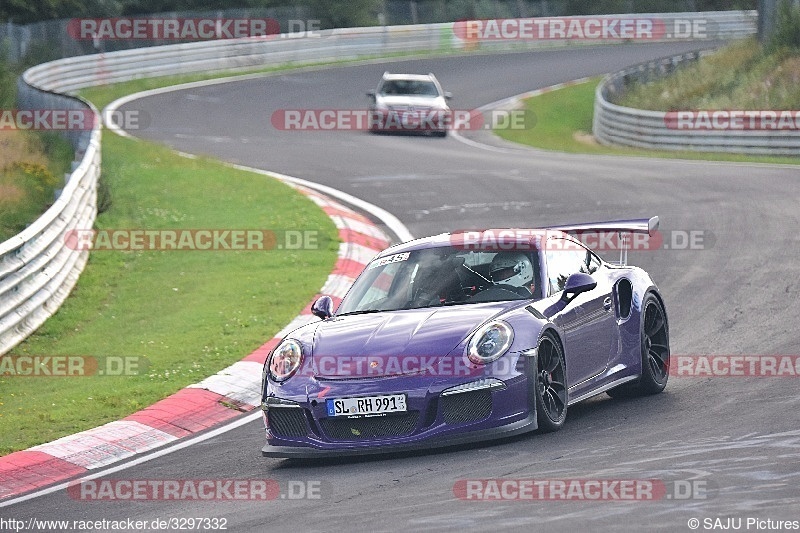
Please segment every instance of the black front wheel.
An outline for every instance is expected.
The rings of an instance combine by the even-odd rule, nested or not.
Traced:
[[[536,399],[537,418],[539,430],[543,432],[550,432],[559,430],[565,422],[567,411],[567,390],[565,364],[563,351],[559,342],[551,333],[545,333],[539,343],[537,354]]]

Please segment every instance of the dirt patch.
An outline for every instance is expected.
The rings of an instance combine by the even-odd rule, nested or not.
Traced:
[[[18,187],[13,184],[0,182],[0,205],[7,204],[14,204],[18,202],[22,199],[24,192]],[[1,176],[0,180],[2,180]]]
[[[33,144],[29,138],[21,132],[17,131],[0,131],[0,171],[7,169],[15,162],[26,162],[43,164],[47,165],[47,159]]]
[[[574,140],[583,144],[593,146],[599,146],[599,144],[591,133],[580,131],[575,131],[572,136]]]

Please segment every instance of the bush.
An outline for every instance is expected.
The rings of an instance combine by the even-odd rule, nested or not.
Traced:
[[[22,231],[41,214],[43,208],[51,205],[54,200],[54,193],[59,184],[59,180],[46,166],[39,163],[21,162],[14,162],[0,174],[0,190],[5,193],[0,198],[0,242]]]
[[[48,168],[40,163],[17,162],[12,165],[12,172],[16,171],[21,172],[23,177],[22,181],[31,192],[42,194],[48,192],[52,193],[55,188],[58,184],[58,180]]]
[[[775,23],[775,29],[768,46],[772,50],[787,48],[796,50],[800,49],[800,6],[794,4],[793,0],[781,0],[778,7]]]

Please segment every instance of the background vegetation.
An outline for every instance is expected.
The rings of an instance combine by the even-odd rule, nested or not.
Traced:
[[[19,24],[62,18],[85,17],[106,17],[179,11],[208,11],[241,8],[299,7],[307,9],[311,18],[321,19],[324,27],[343,27],[378,23],[377,13],[389,13],[412,9],[420,13],[437,13],[451,20],[467,17],[504,16],[534,16],[543,12],[548,15],[572,15],[610,13],[692,11],[741,9],[755,9],[756,0],[596,0],[589,2],[585,0],[355,0],[342,1],[329,0],[4,0],[0,5],[0,21],[12,21]]]
[[[69,170],[73,155],[72,147],[56,133],[30,132],[0,129],[0,243],[21,231],[51,205],[55,197],[55,190],[64,185],[63,175]],[[16,79],[23,66],[11,66],[0,53],[0,111],[14,109],[16,97]]]
[[[522,129],[494,129],[495,133],[504,139],[542,149],[573,153],[605,155],[669,158],[791,164],[800,164],[800,158],[769,156],[758,156],[730,153],[712,153],[685,151],[668,151],[648,150],[624,147],[613,147],[601,145],[595,142],[591,134],[592,128],[594,93],[600,78],[596,78],[591,81],[543,94],[525,101],[525,108],[530,115],[537,117],[533,127]]]
[[[779,5],[774,36],[763,47],[752,38],[738,42],[681,69],[672,75],[657,81],[632,87],[618,103],[622,105],[635,108],[664,111],[702,109],[800,110],[800,6],[795,6],[788,0],[783,0]]]
[[[800,54],[788,47],[767,47],[762,50],[752,38],[730,46],[695,63],[680,69],[671,76],[651,83],[633,86],[619,101],[620,105],[642,109],[669,111],[693,109],[800,109]]]

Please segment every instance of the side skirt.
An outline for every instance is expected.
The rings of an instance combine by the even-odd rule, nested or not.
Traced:
[[[627,376],[603,385],[601,387],[592,390],[577,397],[569,399],[568,406],[579,402],[594,396],[600,394],[625,383],[636,380],[640,376],[635,375],[631,376]]]

